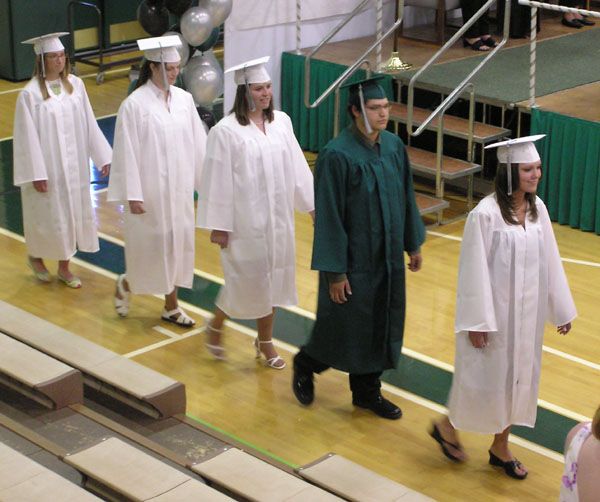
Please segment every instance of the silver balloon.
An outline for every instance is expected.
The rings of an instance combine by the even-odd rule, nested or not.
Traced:
[[[223,72],[218,62],[210,50],[208,52],[191,58],[183,70],[183,78],[185,87],[192,95],[196,103],[203,106],[211,106],[214,100],[223,94],[224,83]]]
[[[201,7],[192,7],[183,14],[180,20],[180,27],[182,35],[189,44],[195,47],[200,45],[208,39],[215,25],[213,23],[211,15],[209,11]]]
[[[231,12],[232,8],[233,0],[199,0],[198,6],[204,8],[210,12],[215,27],[220,26],[224,22]]]
[[[184,38],[182,34],[174,31],[168,31],[161,36],[168,36],[177,35],[181,42],[180,46],[176,47],[181,59],[180,66],[182,68],[184,67],[189,59],[190,55],[190,48],[188,42]]]

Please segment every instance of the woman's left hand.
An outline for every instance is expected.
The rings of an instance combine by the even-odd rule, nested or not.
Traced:
[[[571,329],[571,324],[570,322],[566,324],[561,326],[558,326],[557,329],[557,333],[561,334],[562,335],[566,335]]]
[[[107,164],[103,166],[102,167],[100,170],[102,177],[107,177],[110,171],[111,164]]]

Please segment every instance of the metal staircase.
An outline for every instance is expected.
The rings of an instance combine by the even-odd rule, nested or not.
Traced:
[[[395,123],[395,130],[398,134],[400,124],[406,127],[408,138],[407,150],[412,170],[422,176],[435,178],[435,197],[417,192],[417,202],[421,214],[436,213],[438,225],[443,222],[443,211],[450,205],[444,198],[446,181],[467,178],[467,209],[471,209],[473,201],[473,175],[482,170],[482,166],[473,162],[475,145],[481,146],[504,137],[510,136],[511,130],[475,121],[475,99],[473,79],[507,42],[510,26],[510,0],[506,0],[503,37],[498,46],[489,51],[486,56],[465,78],[458,86],[447,95],[433,112],[414,106],[414,92],[419,77],[426,71],[451,47],[462,38],[464,34],[497,0],[488,0],[471,19],[466,22],[412,77],[408,85],[408,96],[406,104],[399,102],[392,103],[390,120]],[[338,134],[340,105],[339,100],[339,87],[363,65],[367,64],[367,75],[371,75],[367,55],[386,38],[393,33],[402,22],[404,5],[404,0],[399,0],[396,23],[384,34],[379,37],[357,60],[311,104],[309,100],[310,92],[310,61],[317,51],[345,26],[370,0],[364,0],[349,14],[306,56],[304,77],[305,105],[309,108],[315,108],[328,96],[335,92],[335,117],[334,134]],[[443,155],[444,137],[452,137],[467,141],[467,160],[462,160]],[[411,146],[411,138],[418,136],[425,130],[435,131],[437,135],[435,152],[418,149]],[[460,98],[466,95],[469,99],[469,115],[468,119],[446,114],[447,110]],[[398,96],[401,95],[402,78],[398,78]]]

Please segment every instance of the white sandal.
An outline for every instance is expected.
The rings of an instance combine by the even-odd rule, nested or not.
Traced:
[[[179,307],[178,307],[168,312],[164,307],[161,317],[164,320],[170,322],[179,326],[188,328],[194,326],[196,322],[190,317]],[[173,316],[177,316],[177,317],[174,320]]]
[[[124,286],[124,282],[126,279],[126,274],[122,274],[117,278],[116,285],[116,290],[117,294],[115,294],[114,299],[114,304],[116,311],[120,317],[126,317],[129,311],[130,291],[127,291]],[[116,295],[118,294],[121,298]]]
[[[261,359],[261,357],[264,357],[266,365],[271,368],[278,370],[283,370],[286,366],[286,362],[278,355],[274,357],[267,359],[260,349],[260,345],[265,344],[273,344],[272,340],[264,341],[260,341],[257,337],[254,340],[254,345],[256,352],[256,359]],[[277,364],[280,360],[282,364]]]
[[[219,344],[213,344],[206,342],[205,345],[208,350],[213,357],[218,360],[226,360],[227,358],[225,352],[225,350],[223,346]],[[216,333],[222,335],[224,329],[217,329],[213,327],[209,322],[206,326],[206,333],[208,337],[210,332]]]

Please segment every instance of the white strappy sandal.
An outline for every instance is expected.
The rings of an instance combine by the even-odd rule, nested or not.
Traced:
[[[161,316],[162,319],[168,322],[170,322],[179,326],[188,328],[195,325],[195,320],[190,317],[179,307],[178,307],[170,311],[163,309]],[[176,319],[172,317],[177,316]]]
[[[213,357],[218,360],[225,360],[227,359],[224,347],[220,344],[212,344],[206,341],[205,345],[208,350]],[[215,333],[219,335],[219,342],[221,336],[223,333],[223,329],[217,329],[213,327],[209,322],[206,326],[206,331],[207,337],[210,337],[210,332]]]
[[[116,290],[117,294],[115,294],[114,299],[114,304],[116,311],[120,317],[125,317],[128,315],[130,298],[131,293],[124,288],[124,282],[126,278],[126,274],[121,274],[118,278],[116,284]],[[121,298],[116,295],[118,294]]]
[[[272,369],[281,370],[286,367],[286,362],[278,355],[274,357],[267,359],[260,349],[260,345],[267,344],[273,344],[272,340],[264,341],[260,341],[257,337],[254,340],[254,345],[256,352],[256,359],[260,359],[264,357],[266,365]]]

